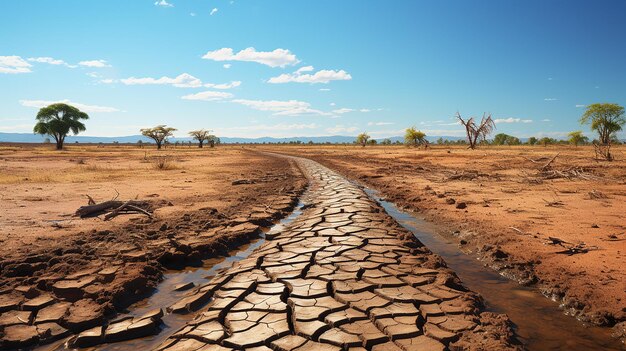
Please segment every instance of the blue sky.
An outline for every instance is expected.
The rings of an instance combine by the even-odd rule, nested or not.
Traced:
[[[491,111],[497,123],[497,131],[521,136],[562,136],[571,130],[589,130],[577,122],[587,103],[610,102],[626,105],[626,0],[578,1],[566,0],[532,1],[329,1],[176,0],[40,1],[0,1],[0,132],[30,132],[39,106],[58,101],[68,101],[91,115],[84,135],[115,136],[138,134],[138,129],[163,123],[178,128],[178,136],[199,128],[212,129],[219,135],[237,137],[351,135],[364,131],[375,137],[401,135],[406,127],[414,125],[430,135],[463,135],[462,127],[452,118],[457,111],[468,117]]]

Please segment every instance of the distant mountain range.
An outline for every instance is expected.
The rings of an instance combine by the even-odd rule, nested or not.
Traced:
[[[311,141],[315,143],[351,143],[355,140],[355,136],[318,136],[316,137],[299,137],[277,138],[271,137],[249,138],[227,137],[220,137],[221,143],[242,143],[246,144],[261,143],[279,143],[300,141],[305,144]],[[150,142],[152,140],[141,135],[122,136],[116,137],[76,136],[69,135],[66,139],[66,143],[111,143],[115,142],[122,143],[135,143],[140,140],[144,142]],[[40,135],[28,133],[0,133],[0,142],[33,143],[42,143],[47,138]],[[171,138],[170,141],[174,142],[178,141],[185,142],[193,140],[187,136],[182,138]],[[441,136],[442,139],[453,140],[464,139],[460,137],[446,136]],[[405,140],[400,136],[388,137],[392,142]],[[436,141],[440,136],[428,136],[427,139],[431,142]],[[375,138],[379,141],[388,138]]]

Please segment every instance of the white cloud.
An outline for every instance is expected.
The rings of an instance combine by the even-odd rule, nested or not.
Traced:
[[[256,110],[265,111],[272,111],[277,112],[305,108],[309,108],[310,104],[306,102],[294,100],[283,101],[269,100],[256,100],[238,99],[234,99],[233,102],[244,105]]]
[[[244,105],[256,110],[274,112],[273,115],[278,116],[290,116],[313,115],[320,115],[327,116],[332,114],[314,109],[312,109],[310,103],[296,100],[281,101],[273,100],[256,100],[236,99],[231,101],[233,102]]]
[[[577,108],[581,108],[586,107],[586,105],[582,104],[576,104],[575,107]]]
[[[63,65],[70,68],[75,68],[78,66],[68,64],[68,63],[64,61],[59,59],[55,59],[51,57],[37,57],[35,58],[28,58],[28,61],[33,62],[41,63],[45,63],[53,65]]]
[[[342,114],[352,112],[356,110],[349,108],[339,108],[341,109],[336,109],[332,111],[333,113],[338,114]]]
[[[19,101],[21,105],[28,107],[42,108],[55,103],[64,103],[75,107],[84,112],[89,112],[87,113],[96,112],[100,112],[104,113],[111,112],[116,112],[120,111],[119,109],[105,106],[89,105],[84,104],[70,101],[70,100],[65,99],[63,100],[50,101],[42,100],[21,100]]]
[[[336,103],[332,102],[328,105],[332,106],[336,106]]]
[[[168,7],[174,7],[174,5],[170,3],[169,3],[165,0],[159,0],[154,3],[155,6]]]
[[[233,81],[229,83],[218,84],[208,83],[204,84],[205,87],[217,89],[229,89],[237,87],[241,85],[241,81]]]
[[[370,109],[366,109],[364,108],[360,109],[344,108],[339,108],[341,109],[336,109],[332,111],[333,113],[338,114],[343,114],[353,112],[359,111],[358,112],[366,113],[371,111]],[[335,106],[335,104],[331,102],[331,106]]]
[[[230,67],[233,65],[230,64],[225,64],[222,66],[226,69],[232,68]]]
[[[30,67],[33,66],[24,60],[19,56],[0,56],[0,73],[14,74],[23,73],[31,73]]]
[[[395,123],[389,122],[368,122],[367,125],[370,126],[381,126],[388,125],[392,125]]]
[[[551,122],[551,120],[549,119],[543,119],[542,122]]]
[[[88,61],[83,61],[79,62],[79,65],[87,67],[98,68],[110,67],[105,60],[86,60]]]
[[[555,98],[544,98],[544,101],[556,101],[559,99]]]
[[[323,92],[327,91],[331,91],[331,89],[327,88],[320,88],[319,91],[325,91]]]
[[[493,121],[497,124],[498,123],[532,123],[532,120],[527,119],[513,118],[507,118],[505,119],[496,119]]]
[[[279,48],[269,52],[257,51],[253,46],[240,51],[235,54],[232,48],[223,48],[213,51],[208,52],[201,58],[216,61],[238,61],[255,62],[272,67],[284,67],[288,65],[295,65],[300,61],[288,50]]]
[[[147,77],[141,78],[132,77],[124,79],[121,79],[121,82],[126,85],[172,85],[176,87],[202,87],[202,81],[199,79],[187,73],[183,73],[174,78],[172,78],[165,76],[158,78]]]
[[[357,131],[359,129],[356,127],[348,127],[341,125],[337,125],[333,127],[331,127],[326,129],[327,132],[332,134],[347,133],[353,133]]]
[[[100,80],[100,83],[108,84],[112,84],[118,81],[114,80],[115,79],[102,79],[104,80]]]
[[[211,16],[218,12],[218,8],[213,8],[210,13]]]
[[[192,12],[191,11],[190,16],[195,17],[196,15],[197,14]]]
[[[225,92],[211,91],[206,91],[187,95],[181,97],[182,99],[187,100],[212,101],[221,100],[227,98],[232,98],[233,94]]]
[[[312,74],[303,74],[303,72],[310,72],[314,70],[313,66],[305,66],[290,74],[282,74],[276,77],[273,77],[268,80],[268,83],[277,84],[290,83],[288,82],[307,83],[314,84],[321,83],[325,84],[337,80],[351,80],[352,78],[350,74],[343,70],[321,70]]]
[[[299,68],[296,72],[296,73],[309,72],[313,71],[314,69],[314,67],[312,66],[306,66]]]
[[[204,83],[199,79],[187,73],[183,73],[174,78],[165,76],[158,78],[146,77],[140,78],[132,77],[119,80],[126,85],[170,85],[181,88],[196,88],[203,87],[219,89],[230,89],[241,85],[241,81],[233,81],[229,83],[216,84],[212,83]]]

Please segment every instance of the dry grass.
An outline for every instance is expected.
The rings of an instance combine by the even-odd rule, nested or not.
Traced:
[[[160,156],[155,158],[153,162],[153,168],[159,170],[171,170],[178,169],[180,168],[176,163],[175,165],[174,160],[167,156]]]

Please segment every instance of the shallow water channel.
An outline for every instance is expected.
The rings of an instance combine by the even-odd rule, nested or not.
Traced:
[[[365,188],[366,193],[375,200],[397,221],[404,227],[412,232],[416,238],[433,252],[441,256],[467,287],[483,296],[488,311],[507,314],[514,323],[521,342],[531,351],[552,351],[561,350],[576,351],[605,350],[618,351],[626,349],[622,343],[611,337],[609,328],[586,326],[574,318],[565,314],[563,310],[559,308],[558,303],[545,297],[536,289],[522,286],[485,266],[478,260],[461,252],[455,243],[438,234],[436,228],[427,222],[399,209],[392,203],[380,199],[376,191]]]

